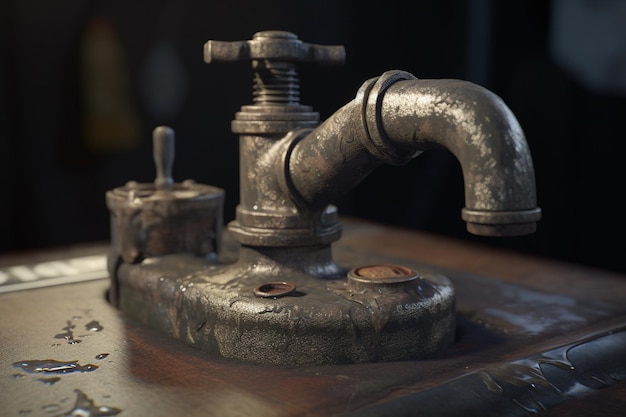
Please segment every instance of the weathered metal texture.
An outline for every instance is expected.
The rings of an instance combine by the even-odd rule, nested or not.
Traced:
[[[112,263],[118,263],[117,258],[124,262],[135,263],[147,258],[179,253],[188,253],[208,258],[216,258],[219,251],[222,234],[224,190],[213,186],[198,184],[191,180],[175,184],[172,174],[175,152],[175,133],[170,127],[159,126],[153,130],[153,157],[156,168],[156,177],[153,183],[138,183],[132,180],[124,186],[116,188],[106,193],[106,201],[111,217]]]
[[[253,104],[243,106],[232,123],[232,132],[240,134],[240,201],[229,229],[237,242],[234,259],[225,262],[218,244],[204,249],[197,239],[216,239],[221,213],[221,194],[214,189],[203,189],[188,200],[189,190],[178,191],[170,175],[173,154],[173,131],[163,128],[155,132],[155,159],[158,175],[144,202],[130,186],[107,194],[114,227],[114,252],[110,259],[114,298],[123,311],[178,338],[222,356],[272,364],[321,365],[419,359],[451,347],[455,332],[455,291],[447,277],[408,265],[397,265],[385,258],[374,264],[357,253],[336,263],[330,245],[341,238],[342,229],[334,202],[382,164],[403,165],[427,149],[445,147],[457,157],[464,171],[466,204],[463,215],[472,233],[501,236],[532,233],[541,214],[536,204],[533,163],[522,130],[506,105],[496,95],[471,83],[454,80],[423,81],[404,71],[391,71],[365,82],[353,100],[320,125],[318,113],[299,103],[299,84],[295,65],[302,63],[341,64],[345,58],[343,47],[305,44],[290,32],[270,31],[256,33],[251,41],[233,42],[208,41],[205,45],[205,62],[251,60],[254,73]],[[187,246],[187,233],[195,244]],[[200,209],[198,203],[211,205]]]
[[[327,214],[336,211],[332,204],[382,164],[402,165],[408,162],[427,149],[446,148],[459,160],[464,174],[466,206],[461,213],[471,233],[493,236],[520,235],[534,232],[541,213],[536,201],[534,169],[524,134],[515,117],[499,97],[479,85],[457,80],[420,80],[405,71],[390,71],[365,82],[354,99],[317,127],[317,114],[300,104],[296,63],[308,62],[340,63],[344,59],[338,47],[329,47],[331,52],[315,54],[309,50],[325,50],[320,46],[307,46],[289,32],[270,31],[256,33],[252,41],[232,42],[208,41],[205,46],[205,62],[252,60],[255,76],[254,105],[242,107],[232,125],[234,133],[241,133],[241,198],[236,219],[230,226],[244,244],[272,246],[330,243],[340,238],[340,226],[336,217]]]
[[[320,209],[298,205],[295,194],[290,191],[289,179],[285,174],[288,154],[291,150],[292,143],[319,124],[319,114],[310,107],[299,103],[300,86],[296,66],[301,63],[308,63],[324,65],[341,65],[346,58],[343,46],[330,46],[310,44],[300,41],[295,34],[283,31],[263,31],[255,34],[252,40],[246,41],[226,42],[211,40],[205,44],[204,57],[206,63],[244,61],[251,61],[254,74],[253,83],[253,105],[243,105],[232,123],[232,132],[240,134],[240,200],[235,221],[228,226],[239,236],[240,243],[258,246],[280,246],[328,244],[340,238],[341,227],[338,221],[336,208],[331,206]]]
[[[455,304],[454,289],[447,277],[428,271],[420,274],[412,273],[410,278],[392,274],[370,280],[369,284],[352,285],[352,280],[346,280],[346,270],[337,268],[325,249],[300,249],[304,266],[314,258],[318,260],[303,271],[286,267],[283,258],[285,252],[279,249],[253,249],[243,247],[237,263],[208,265],[195,258],[178,255],[154,258],[137,265],[123,264],[118,272],[120,309],[144,322],[192,345],[221,356],[260,363],[283,365],[328,365],[420,359],[451,347],[455,337]],[[277,280],[289,280],[278,287],[289,290],[274,296],[258,295],[259,288],[274,286]],[[311,269],[330,269],[336,279],[311,278],[322,273]],[[366,262],[366,259],[351,259],[357,262]],[[394,266],[409,271],[407,266]]]
[[[363,84],[355,99],[342,108],[295,146],[288,161],[290,180],[301,200],[314,208],[331,202],[357,184],[374,169],[384,163],[396,165],[404,164],[428,149],[445,148],[454,154],[463,168],[466,206],[462,211],[470,232],[482,235],[520,235],[534,232],[541,213],[536,201],[534,170],[530,152],[521,128],[512,113],[496,95],[477,85],[460,80],[417,80],[413,75],[400,71],[390,71]]]
[[[113,253],[119,255],[124,262],[132,263],[139,262],[144,259],[176,253],[189,253],[207,257],[217,257],[221,238],[221,226],[223,215],[222,207],[224,194],[221,189],[208,185],[187,182],[173,185],[171,190],[158,190],[151,184],[129,183],[125,186],[119,187],[107,193],[107,203],[111,213],[111,236]]]
[[[206,63],[222,61],[263,60],[314,63],[330,65],[344,64],[345,56],[344,46],[338,45],[321,45],[304,43],[294,34],[289,32],[276,30],[256,32],[252,40],[227,42],[211,40],[205,44],[204,53],[204,59]]]

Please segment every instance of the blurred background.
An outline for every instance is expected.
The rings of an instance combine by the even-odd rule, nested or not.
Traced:
[[[372,6],[357,0],[232,0],[228,2],[200,0],[1,0],[0,11],[0,251],[5,252],[109,239],[109,218],[103,194],[129,180],[148,182],[154,179],[151,144],[151,130],[162,123],[176,129],[177,143],[174,176],[177,182],[189,178],[226,189],[225,221],[232,220],[239,197],[237,136],[230,132],[230,123],[240,106],[251,103],[252,72],[248,63],[205,65],[202,47],[207,40],[248,40],[256,31],[274,29],[295,32],[303,42],[345,45],[348,61],[340,68],[303,67],[300,71],[301,103],[313,106],[323,120],[352,99],[363,82],[393,68],[408,71],[420,78],[461,78],[485,86],[503,98],[523,127],[534,159],[538,197],[544,215],[534,235],[518,238],[480,238],[469,235],[459,214],[463,203],[463,182],[458,162],[446,151],[430,151],[402,167],[383,166],[337,202],[339,213],[510,249],[539,256],[626,273],[622,258],[626,233],[623,211],[624,175],[626,100],[626,2],[621,0],[388,0]]]

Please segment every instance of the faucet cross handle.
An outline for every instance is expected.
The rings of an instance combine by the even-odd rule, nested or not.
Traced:
[[[230,62],[251,60],[254,73],[253,82],[253,100],[256,107],[243,109],[245,113],[253,113],[244,117],[258,118],[256,113],[259,107],[265,111],[269,109],[279,112],[280,119],[285,119],[284,111],[293,112],[297,107],[297,120],[302,122],[302,111],[307,112],[306,121],[313,120],[317,123],[317,116],[311,117],[309,108],[304,109],[299,101],[300,84],[296,69],[296,65],[300,63],[313,63],[329,65],[342,65],[345,60],[345,51],[342,45],[323,45],[304,43],[294,34],[286,31],[270,30],[255,33],[252,40],[230,42],[211,40],[207,41],[204,46],[204,61],[209,64],[215,62]],[[271,114],[268,119],[263,117],[263,122],[276,120],[277,115]],[[294,118],[290,115],[286,115],[287,121]]]
[[[249,60],[261,60],[285,62],[303,62],[336,65],[342,65],[345,60],[345,48],[340,45],[324,45],[303,43],[295,34],[286,31],[270,30],[255,33],[252,40],[230,42],[210,40],[204,44],[204,59],[206,63],[219,62],[227,62]]]

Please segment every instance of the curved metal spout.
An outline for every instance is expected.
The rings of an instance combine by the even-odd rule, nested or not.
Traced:
[[[288,162],[288,177],[292,194],[296,193],[299,204],[314,208],[320,208],[327,205],[363,180],[373,169],[384,163],[398,165],[404,164],[425,150],[442,147],[453,153],[460,163],[464,177],[466,206],[461,212],[470,233],[493,236],[520,235],[534,232],[542,211],[536,206],[535,178],[531,156],[522,130],[513,114],[499,97],[484,88],[469,82],[456,80],[419,80],[409,73],[398,71],[391,71],[364,83],[354,100],[340,109],[336,113],[292,147]]]

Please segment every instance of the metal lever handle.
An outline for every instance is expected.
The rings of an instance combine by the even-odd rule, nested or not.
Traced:
[[[175,135],[174,130],[166,126],[158,126],[153,131],[153,154],[157,175],[154,182],[157,189],[168,189],[172,187],[174,183],[172,175],[172,171],[175,153]]]

